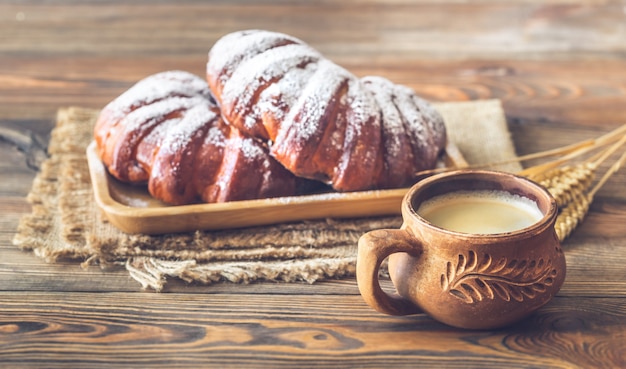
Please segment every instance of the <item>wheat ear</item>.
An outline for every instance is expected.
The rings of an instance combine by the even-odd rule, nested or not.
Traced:
[[[559,209],[565,207],[590,189],[594,179],[597,170],[603,162],[623,146],[626,141],[626,135],[609,147],[598,153],[585,161],[571,165],[549,169],[543,172],[534,170],[527,171],[527,177],[537,182],[545,187],[553,196],[557,202]]]
[[[626,161],[626,153],[624,153],[607,171],[594,187],[586,193],[580,191],[576,191],[570,202],[563,208],[557,217],[555,228],[559,240],[562,241],[569,237],[576,228],[583,220],[588,212],[594,197],[597,192],[613,174],[617,172]]]
[[[562,241],[569,236],[585,217],[596,193],[611,175],[618,171],[626,160],[626,153],[609,169],[595,187],[590,190],[592,184],[599,166],[626,143],[626,124],[595,139],[587,140],[559,148],[522,156],[509,160],[477,165],[463,166],[467,169],[487,168],[492,166],[556,156],[560,156],[559,158],[537,165],[526,168],[517,174],[541,183],[556,199],[560,211],[555,226],[558,238]],[[443,167],[416,173],[419,178],[442,172],[458,169],[454,167]],[[603,150],[591,157],[576,164],[568,164],[575,159],[587,155],[598,149]],[[605,147],[612,144],[608,149]]]
[[[620,168],[623,158],[617,161],[607,172],[593,189],[591,188],[596,172],[602,163],[621,148],[626,142],[626,135],[622,135],[616,142],[586,160],[573,165],[567,165],[560,167],[555,167],[543,164],[524,170],[525,176],[544,186],[554,197],[560,210],[555,227],[558,238],[562,241],[570,235],[583,220],[588,211],[595,194],[608,178]],[[612,142],[608,140],[598,140],[605,145]],[[550,163],[563,163],[559,159]]]
[[[578,195],[589,190],[594,179],[596,167],[589,163],[584,162],[576,165],[569,165],[561,168],[557,168],[549,171],[544,179],[538,182],[546,188],[552,195],[555,199],[559,208],[563,208],[580,196]]]
[[[561,211],[557,217],[555,225],[555,230],[558,238],[561,242],[571,235],[572,233],[584,219],[589,210],[590,206],[592,200],[590,196],[583,194],[579,194],[564,208]]]

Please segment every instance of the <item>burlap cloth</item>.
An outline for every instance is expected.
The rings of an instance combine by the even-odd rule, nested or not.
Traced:
[[[198,231],[190,233],[155,236],[125,234],[107,222],[97,208],[93,196],[85,153],[87,145],[92,141],[92,131],[98,110],[71,107],[59,110],[48,148],[49,158],[42,164],[27,199],[32,205],[32,212],[21,219],[13,243],[25,250],[30,250],[47,261],[70,260],[80,262],[83,267],[96,264],[103,267],[122,266],[145,288],[162,289],[168,277],[206,284],[219,281],[246,282],[266,280],[291,282],[304,281],[311,283],[324,279],[354,276],[357,245],[358,238],[367,231],[379,228],[398,228],[401,224],[401,218],[396,216],[356,219],[327,219],[221,231]],[[515,152],[500,102],[496,100],[435,104],[446,121],[450,139],[454,140],[467,161],[472,164],[489,163],[514,158]],[[507,171],[520,170],[519,164],[514,163],[495,168]]]

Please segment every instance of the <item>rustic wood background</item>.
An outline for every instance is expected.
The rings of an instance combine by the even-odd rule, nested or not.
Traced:
[[[626,122],[626,1],[526,0],[440,1],[419,0],[209,1],[30,1],[0,1],[0,278],[0,367],[229,367],[346,367],[617,368],[626,366],[626,170],[615,175],[599,193],[583,226],[564,244],[569,272],[563,289],[552,302],[521,324],[498,331],[464,331],[443,326],[425,316],[389,317],[374,312],[363,303],[353,279],[308,284],[194,285],[171,283],[165,293],[143,292],[122,270],[81,269],[75,261],[51,264],[17,249],[11,243],[19,218],[31,210],[25,198],[45,151],[57,108],[74,105],[98,109],[147,74],[177,68],[203,75],[207,51],[217,39],[228,32],[250,28],[272,29],[302,38],[337,63],[359,75],[378,74],[407,85],[431,101],[459,101],[493,98],[502,99],[518,154],[531,153],[598,136]]]

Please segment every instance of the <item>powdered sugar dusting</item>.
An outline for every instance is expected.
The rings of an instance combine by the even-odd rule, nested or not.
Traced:
[[[398,151],[401,146],[394,147],[401,144],[401,137],[408,137],[414,157],[412,164],[415,172],[433,166],[436,160],[437,155],[445,144],[446,136],[443,120],[436,110],[423,99],[417,96],[413,90],[405,86],[395,84],[381,77],[369,76],[362,79],[377,99],[383,115],[383,132],[385,136],[397,136],[392,140],[386,139],[386,147],[388,155],[402,157],[402,152]],[[391,157],[386,159],[391,166],[395,160]]]
[[[147,105],[143,105],[129,113],[119,122],[124,128],[124,132],[133,132],[138,130],[147,128],[149,126],[160,122],[164,120],[166,116],[176,111],[183,111],[198,103],[198,98],[194,99],[178,97],[174,97],[168,99],[160,100]]]
[[[231,33],[223,37],[215,43],[209,52],[209,60],[207,64],[207,73],[211,75],[219,75],[222,82],[225,82],[232,74],[239,64],[265,51],[281,45],[292,43],[303,44],[303,42],[293,37],[283,34],[259,30],[248,30]]]
[[[369,76],[361,79],[366,87],[373,95],[376,100],[382,114],[382,130],[385,141],[385,147],[387,155],[386,161],[391,162],[402,154],[401,151],[402,146],[401,137],[405,134],[401,116],[393,102],[393,94],[394,84],[390,81],[381,77]]]
[[[319,55],[316,51],[306,46],[294,44],[271,49],[245,61],[234,71],[231,77],[225,84],[221,95],[222,105],[225,109],[231,108],[233,113],[240,115],[247,115],[254,112],[249,109],[254,103],[254,98],[259,91],[285,74],[292,69],[318,59]],[[251,129],[259,120],[259,116],[251,115],[246,119],[244,128]]]
[[[110,141],[102,143],[111,149],[102,154],[113,158],[106,163],[112,175],[131,182],[143,182],[148,179],[148,189],[152,195],[168,203],[179,204],[194,202],[199,198],[209,202],[238,200],[283,194],[290,195],[295,192],[295,178],[273,159],[264,145],[252,138],[243,136],[239,131],[224,122],[205,81],[186,72],[173,71],[157,74],[142,80],[105,108],[109,110],[101,116],[101,132],[113,132],[105,137]],[[224,172],[219,169],[229,165],[232,170]],[[120,162],[111,165],[111,160]]]
[[[430,147],[430,139],[431,141],[430,130],[424,124],[424,118],[417,109],[413,102],[411,90],[396,87],[394,90],[394,102],[404,118],[404,127],[413,150],[415,165],[418,170],[425,169],[431,166],[429,163],[431,161],[429,152],[438,151],[435,147]]]
[[[371,187],[376,180],[371,171],[380,152],[380,114],[378,106],[374,98],[359,80],[355,78],[349,81],[346,105],[346,125],[343,148],[344,152],[337,166],[338,170],[335,174],[338,180],[344,177],[344,172],[355,172],[368,177],[362,179],[363,189]]]
[[[217,119],[218,115],[205,103],[196,99],[190,99],[189,104],[189,109],[185,112],[179,124],[171,127],[161,146],[160,152],[169,155],[174,153],[187,146],[193,137],[201,130],[207,128],[206,126]]]
[[[177,96],[190,97],[200,95],[207,98],[211,95],[206,82],[202,79],[192,74],[182,71],[166,71],[145,78],[137,83],[119,96],[104,108],[112,113],[111,120],[119,120],[127,114],[138,107],[150,104],[170,96]]]
[[[439,115],[424,101],[418,98],[411,89],[397,85],[381,77],[367,77],[360,80],[346,70],[335,64],[299,40],[280,33],[253,30],[238,32],[223,37],[210,51],[207,72],[211,85],[216,91],[225,118],[245,134],[269,143],[271,154],[296,174],[314,178],[331,178],[336,189],[351,190],[370,188],[377,183],[400,183],[413,173],[411,165],[420,170],[432,166],[445,140],[445,130]],[[255,157],[256,147],[242,147],[243,156]],[[380,180],[381,173],[389,173],[395,178],[390,182]],[[333,126],[334,132],[326,132],[329,126]],[[326,139],[322,146],[317,146],[322,138]],[[353,177],[367,177],[357,181]]]
[[[156,182],[163,181],[165,184],[167,178],[176,178],[181,170],[181,163],[184,162],[188,165],[192,165],[193,160],[190,162],[185,162],[184,157],[179,154],[185,153],[193,139],[198,137],[197,135],[208,130],[207,124],[213,124],[219,117],[209,106],[206,102],[200,99],[189,99],[189,109],[183,112],[180,120],[178,124],[170,126],[153,161],[150,176],[150,182]],[[178,158],[174,161],[172,157]]]
[[[350,117],[350,122],[354,127],[354,135],[360,135],[361,133],[362,127],[366,124],[380,125],[379,114],[379,107],[374,98],[358,79],[353,79],[349,81],[348,97],[348,113]]]
[[[320,60],[317,65],[317,70],[309,79],[307,84],[300,88],[304,88],[300,93],[300,97],[297,101],[291,108],[282,125],[276,140],[280,141],[284,140],[296,148],[302,148],[306,143],[314,138],[318,139],[327,124],[324,117],[330,104],[338,98],[337,94],[342,84],[351,77],[345,70],[326,60]]]
[[[424,120],[430,130],[432,137],[433,145],[438,148],[443,148],[446,143],[446,127],[443,118],[435,108],[425,100],[415,95],[413,97],[413,101],[418,110],[424,115]]]
[[[278,79],[261,92],[257,102],[253,108],[253,116],[257,119],[268,115],[279,121],[284,122],[289,112],[301,96],[303,88],[307,85],[308,81],[315,72],[317,65],[316,63],[309,63],[302,67],[289,69],[282,78]],[[275,139],[275,134],[270,134],[268,138]]]
[[[226,139],[225,133],[220,127],[216,125],[212,125],[209,130],[205,138],[205,143],[211,145],[215,147],[225,147],[225,143]]]
[[[264,157],[267,153],[261,148],[260,144],[253,139],[248,137],[243,137],[240,142],[240,149],[244,157],[249,161],[250,161]]]

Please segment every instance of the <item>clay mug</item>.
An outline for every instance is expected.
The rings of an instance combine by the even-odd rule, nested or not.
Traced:
[[[564,255],[554,229],[558,208],[555,200],[543,187],[525,178],[502,172],[471,170],[461,170],[436,175],[418,182],[406,193],[401,206],[403,223],[400,229],[375,230],[362,235],[359,240],[357,263],[357,281],[361,295],[370,306],[379,312],[392,315],[408,315],[422,312],[443,323],[457,327],[471,329],[488,329],[502,327],[520,320],[547,303],[558,292],[564,281],[566,268]],[[417,209],[427,200],[457,191],[503,191],[532,201],[540,211],[538,220],[525,228],[499,233],[469,233],[445,229],[435,225],[421,216]],[[381,264],[388,257],[388,271],[397,293],[386,292],[380,286],[378,277]]]

